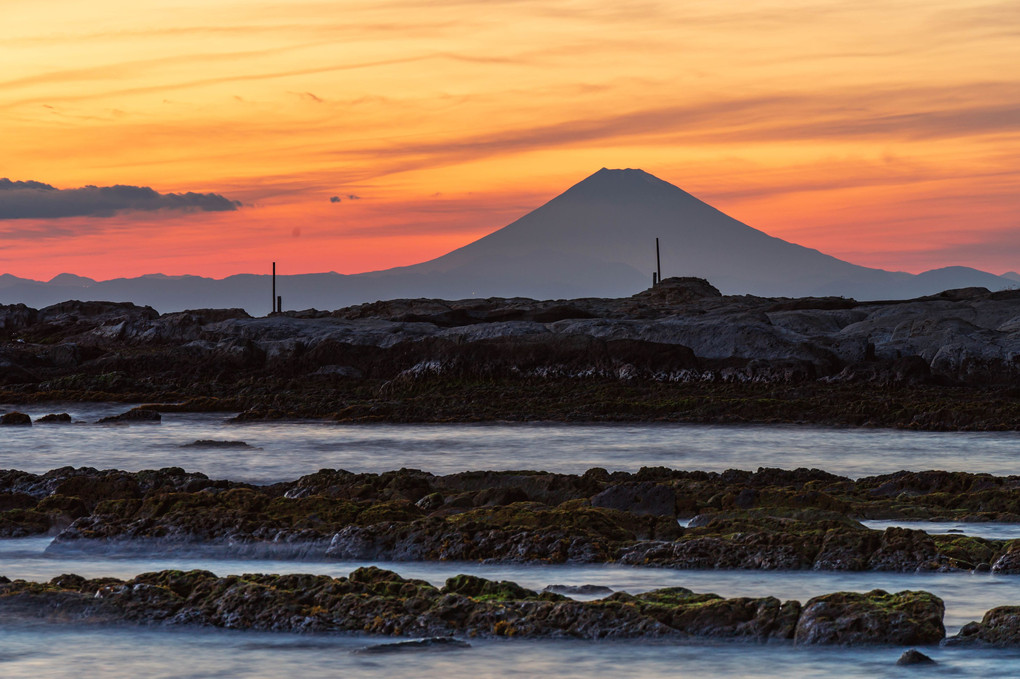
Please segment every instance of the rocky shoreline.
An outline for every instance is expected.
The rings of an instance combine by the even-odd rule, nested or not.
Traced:
[[[1020,573],[1020,540],[991,539],[959,534],[930,534],[915,528],[868,529],[861,519],[1019,522],[1020,476],[1000,477],[959,472],[902,472],[854,480],[818,470],[765,469],[716,473],[645,467],[634,474],[593,469],[581,475],[523,471],[458,473],[443,476],[407,469],[379,474],[324,470],[290,481],[261,486],[210,478],[176,468],[131,472],[64,467],[40,475],[13,470],[0,471],[0,536],[54,535],[48,554],[190,554],[214,557],[412,561],[477,561],[515,563],[608,563],[680,569],[828,570],[909,572],[969,570]]]
[[[633,639],[716,640],[804,645],[877,646],[919,646],[930,645],[1020,647],[1020,606],[1003,606],[988,611],[980,622],[967,623],[957,635],[947,638],[943,623],[944,605],[938,597],[923,591],[834,592],[801,602],[767,597],[722,598],[714,594],[699,594],[678,586],[634,595],[619,591],[592,601],[578,601],[547,591],[538,593],[508,581],[493,581],[470,575],[452,576],[441,588],[376,567],[363,567],[342,578],[305,574],[279,575],[249,574],[218,577],[207,571],[167,570],[142,574],[130,580],[111,578],[88,579],[68,573],[45,583],[0,578],[0,624],[33,620],[77,624],[185,626],[296,633],[356,633],[402,637]]]
[[[394,300],[330,311],[308,310],[255,318],[238,309],[198,310],[167,314],[126,303],[66,302],[38,310],[19,305],[0,306],[0,401],[24,403],[52,400],[157,402],[157,410],[240,411],[242,420],[310,417],[357,422],[523,420],[602,421],[797,422],[952,430],[1012,430],[1020,427],[1020,292],[965,289],[908,301],[864,302],[840,298],[795,299],[724,296],[701,279],[668,279],[658,286],[629,298],[540,301],[526,299]]]
[[[210,478],[178,468],[132,472],[65,467],[42,474],[0,470],[0,535],[53,534],[47,554],[56,558],[85,554],[362,560],[459,560],[520,563],[611,563],[664,568],[921,572],[967,570],[1020,573],[1020,542],[893,527],[871,531],[858,521],[861,517],[1015,522],[1020,477],[931,471],[897,473],[854,480],[812,469],[705,472],[647,468],[631,473],[593,469],[580,475],[519,471],[438,475],[407,469],[373,475],[327,469],[289,481],[262,486]],[[342,578],[312,575],[214,575],[206,571],[159,571],[124,580],[63,575],[46,582],[0,579],[0,624],[20,624],[29,620],[78,624],[212,627],[258,631],[373,634],[398,637],[640,639],[860,646],[1020,646],[1020,606],[1000,606],[946,639],[943,601],[926,591],[835,592],[802,602],[766,596],[725,598],[674,587],[637,594],[571,587],[531,591],[514,584],[460,574],[439,587],[369,566]],[[578,602],[561,593],[602,597]]]
[[[941,472],[906,472],[853,480],[810,469],[712,473],[647,468],[632,474],[594,469],[580,476],[537,472],[473,472],[438,476],[410,469],[369,475],[327,469],[292,481],[262,486],[213,479],[177,468],[131,472],[67,467],[40,474],[0,471],[0,522],[7,537],[31,533],[29,517],[55,536],[49,552],[56,557],[85,551],[180,555],[195,550],[221,555],[361,559],[459,559],[521,562],[605,562],[676,568],[724,568],[919,571],[993,568],[1002,573],[1019,572],[1020,540],[1006,541],[894,528],[873,532],[849,517],[854,513],[914,515],[948,512],[955,517],[988,518],[990,508],[1013,507],[1020,478]],[[983,646],[1020,647],[1020,606],[999,606],[946,640],[943,601],[926,591],[835,592],[800,602],[767,596],[726,598],[675,587],[634,594],[595,589],[550,587],[540,593],[509,583],[460,574],[439,587],[369,566],[342,578],[312,575],[236,575],[218,577],[206,571],[159,571],[124,580],[63,575],[44,583],[0,578],[0,623],[19,624],[28,620],[68,623],[211,627],[282,632],[352,633],[407,637],[719,640],[802,645]],[[686,528],[676,521],[684,511],[700,511]],[[582,602],[563,596],[562,591],[603,597]],[[392,535],[399,541],[380,551]]]
[[[497,582],[463,574],[449,579],[441,589],[376,567],[360,568],[345,578],[309,575],[238,575],[218,577],[206,571],[163,571],[143,574],[126,581],[110,578],[88,580],[76,575],[62,575],[47,583],[0,580],[0,620],[36,619],[83,624],[185,625],[282,632],[352,632],[394,636],[438,636],[605,639],[723,639],[762,643],[787,642],[803,645],[932,645],[945,639],[943,601],[924,591],[849,593],[843,592],[812,598],[803,605],[797,601],[782,602],[773,597],[724,599],[713,594],[698,594],[679,587],[656,590],[634,596],[620,591],[595,601],[575,601],[558,594],[533,592],[508,581]]]

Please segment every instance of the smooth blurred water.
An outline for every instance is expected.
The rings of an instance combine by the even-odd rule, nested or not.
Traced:
[[[136,470],[174,465],[214,477],[265,483],[294,479],[322,468],[340,468],[358,472],[378,472],[408,467],[440,474],[469,470],[531,469],[578,474],[592,467],[631,471],[650,466],[705,470],[814,467],[853,478],[901,470],[945,469],[1008,475],[1020,472],[1020,432],[921,432],[885,429],[841,429],[816,427],[745,425],[516,423],[494,424],[382,424],[358,425],[311,422],[228,423],[226,414],[164,414],[162,424],[92,425],[100,417],[125,411],[131,406],[120,404],[47,404],[1,407],[0,411],[18,409],[35,417],[51,412],[69,412],[78,423],[0,429],[0,468],[14,468],[37,473],[65,465]],[[252,449],[181,447],[200,439],[245,441]]]
[[[899,527],[922,530],[930,534],[960,534],[991,539],[1008,540],[1020,538],[1020,524],[984,522],[923,521],[871,520],[862,520],[862,524],[874,530],[884,530],[889,527]]]
[[[46,404],[0,407],[0,412],[17,409],[36,417],[52,412],[70,412],[76,424],[0,428],[0,467],[39,472],[66,465],[131,470],[176,466],[221,478],[266,483],[293,479],[324,467],[376,472],[409,467],[440,473],[485,469],[529,469],[577,473],[596,466],[631,472],[648,465],[707,470],[813,467],[852,477],[912,469],[944,469],[1008,475],[1017,472],[1020,433],[945,433],[787,426],[726,426],[670,424],[578,425],[552,423],[457,425],[340,425],[316,422],[228,423],[226,414],[166,414],[159,425],[97,425],[96,420],[131,408],[123,404]],[[663,644],[654,642],[476,641],[466,651],[360,655],[352,650],[389,639],[196,630],[73,627],[6,621],[0,615],[0,677],[81,679],[91,677],[172,679],[354,676],[359,677],[444,677],[448,679],[551,676],[571,678],[760,677],[911,677],[916,676],[991,677],[1020,675],[1020,651],[926,648],[940,664],[930,668],[899,668],[893,665],[903,648],[846,649],[716,643]],[[384,563],[147,557],[44,556],[49,537],[0,541],[0,575],[43,581],[63,573],[127,578],[160,568],[202,568],[221,575],[249,572],[308,572],[338,576],[364,565],[375,565],[439,585],[457,573],[469,573],[539,589],[551,584],[594,584],[634,593],[671,585],[728,596],[767,596],[801,600],[837,590],[926,589],[944,598],[949,633],[995,606],[1020,602],[1020,577],[962,573],[929,574],[744,571],[685,571],[604,565],[489,565],[474,563]],[[1006,524],[867,522],[875,528],[898,525],[1003,538],[1020,537],[1020,527]],[[200,439],[246,441],[252,449],[181,447]]]
[[[447,679],[468,679],[554,677],[565,679],[755,678],[872,679],[879,677],[1012,677],[1020,665],[1019,651],[928,648],[923,650],[940,664],[927,667],[895,667],[902,648],[847,649],[795,647],[788,645],[760,646],[740,643],[694,644],[630,641],[577,642],[573,641],[470,640],[471,648],[455,651],[431,651],[384,654],[357,654],[356,648],[393,641],[374,638],[340,637],[203,630],[172,630],[6,626],[0,623],[0,675],[8,679],[76,679],[99,677],[106,679],[197,679],[201,678],[276,679],[283,677],[355,677],[391,679],[395,677],[443,677]]]

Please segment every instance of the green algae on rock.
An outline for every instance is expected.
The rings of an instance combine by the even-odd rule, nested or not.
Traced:
[[[838,593],[812,599],[803,609],[797,601],[782,602],[773,597],[724,599],[713,594],[696,594],[684,588],[658,589],[635,596],[620,592],[596,601],[574,601],[557,594],[533,592],[511,582],[494,582],[466,574],[450,578],[442,589],[373,566],[353,571],[348,577],[249,574],[218,577],[207,571],[163,571],[142,574],[128,581],[106,578],[90,580],[74,575],[62,575],[46,583],[0,580],[0,612],[3,616],[89,623],[126,623],[175,626],[185,625],[288,632],[361,632],[394,636],[442,636],[606,639],[621,638],[726,639],[752,642],[793,641],[802,644],[934,644],[942,638],[942,601],[926,592],[902,592],[892,595],[877,590],[868,594]]]
[[[0,536],[14,537],[51,532],[57,534],[49,552],[205,553],[254,557],[413,560],[489,560],[509,562],[610,562],[672,568],[705,568],[936,571],[987,568],[1006,573],[1017,569],[1018,543],[961,535],[933,535],[905,528],[869,530],[850,516],[898,516],[906,503],[932,517],[989,518],[989,513],[968,514],[959,505],[1011,507],[1020,478],[935,472],[905,472],[855,481],[818,470],[766,470],[713,473],[644,468],[634,474],[593,469],[581,475],[521,471],[460,473],[442,476],[406,469],[374,475],[324,469],[293,481],[261,486],[208,478],[176,468],[135,472],[64,468],[37,475],[14,470],[0,471]],[[678,524],[677,517],[698,513],[686,528]]]
[[[878,644],[901,645],[921,645],[938,643],[946,636],[943,624],[944,605],[941,599],[925,591],[904,591],[892,594],[879,589],[865,593],[840,592],[813,598],[806,603],[796,626],[795,641],[801,644],[830,644],[853,645]]]

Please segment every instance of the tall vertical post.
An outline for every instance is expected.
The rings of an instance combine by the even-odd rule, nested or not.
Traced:
[[[277,307],[276,282],[276,264],[275,260],[272,264],[272,284],[271,313],[275,311]]]
[[[659,239],[657,236],[656,241],[656,253],[657,275],[657,282],[661,283],[662,280],[661,269],[660,250],[659,245]]]

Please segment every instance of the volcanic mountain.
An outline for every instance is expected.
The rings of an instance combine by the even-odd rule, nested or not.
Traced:
[[[638,169],[602,169],[542,206],[505,227],[441,257],[415,265],[355,275],[311,274],[280,277],[277,282],[287,309],[334,309],[350,304],[401,297],[433,297],[456,299],[477,296],[521,296],[546,299],[599,296],[626,297],[650,286],[655,263],[655,238],[660,239],[663,276],[695,276],[707,279],[724,293],[770,296],[840,295],[860,299],[907,298],[940,292],[945,289],[978,286],[994,290],[1017,286],[1018,281],[965,267],[949,267],[916,275],[858,266],[814,250],[767,235],[728,216],[677,187]],[[269,284],[266,276],[242,275],[219,280],[188,276],[148,276],[87,284],[91,280],[62,274],[48,284],[7,277],[0,284],[0,301],[40,306],[67,299],[98,299],[149,304],[163,312],[198,307],[243,307],[254,314],[269,312]]]

